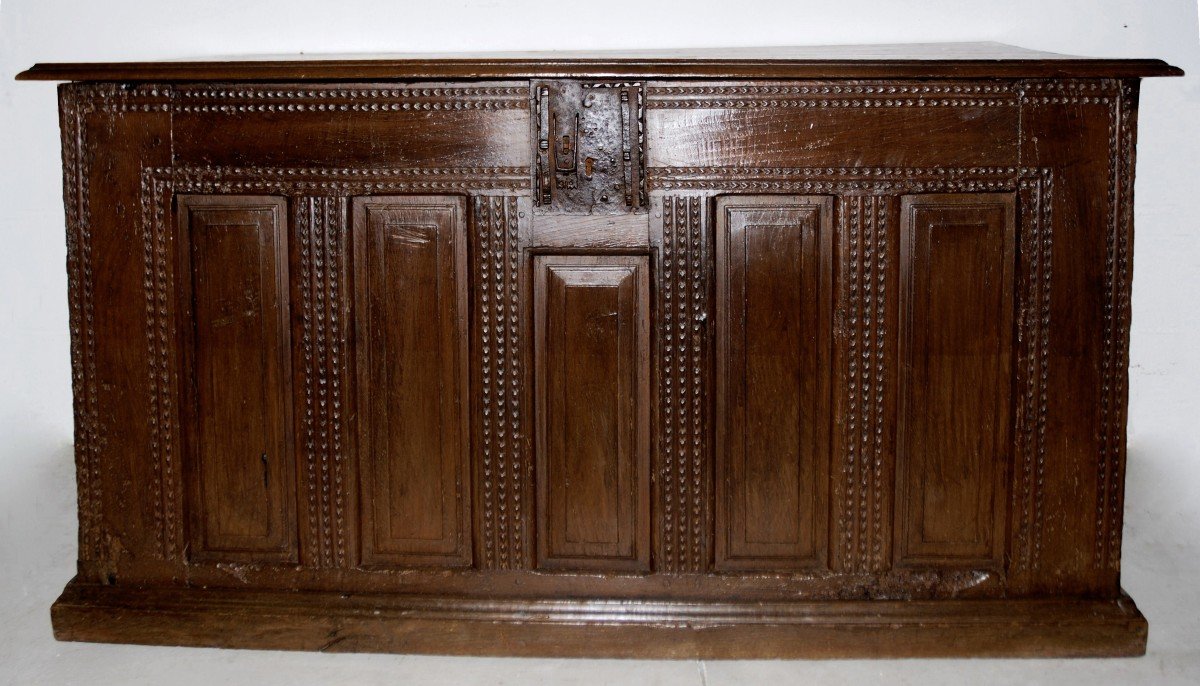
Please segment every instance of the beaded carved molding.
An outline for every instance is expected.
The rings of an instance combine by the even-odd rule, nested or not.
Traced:
[[[1044,468],[1046,350],[1048,346],[1053,175],[1050,169],[1023,167],[935,168],[813,168],[655,167],[646,170],[649,191],[698,193],[698,200],[675,198],[672,211],[689,215],[702,198],[721,192],[780,192],[837,193],[859,208],[858,261],[846,250],[844,267],[867,282],[894,267],[860,257],[886,249],[886,232],[877,222],[897,194],[918,192],[1017,191],[1020,215],[1019,311],[1017,448],[1012,479],[1011,571],[1037,568],[1043,513],[1040,489]],[[277,193],[303,199],[316,211],[344,196],[392,192],[444,192],[524,196],[532,190],[528,166],[403,169],[346,169],[238,167],[150,167],[143,171],[142,216],[153,445],[158,482],[150,485],[156,499],[157,536],[164,559],[177,559],[182,549],[177,396],[169,329],[172,319],[169,211],[173,193]],[[1097,566],[1118,565],[1124,419],[1115,408],[1126,389],[1132,177],[1133,149],[1131,96],[1118,81],[1082,82],[1028,82],[1013,90],[929,94],[947,98],[995,98],[1031,106],[1067,104],[1103,107],[1110,112],[1109,240],[1106,249],[1105,285],[1113,296],[1104,331],[1103,397],[1095,553]],[[81,557],[94,560],[107,555],[99,513],[96,446],[102,439],[96,404],[92,290],[95,278],[89,254],[88,176],[95,161],[84,156],[87,111],[162,111],[191,106],[192,96],[168,86],[125,90],[113,85],[75,86],[63,109],[64,152],[71,300],[72,355],[78,425],[77,459],[80,471]],[[856,427],[835,459],[842,460],[846,487],[832,502],[844,536],[837,544],[841,568],[849,572],[886,568],[888,543],[883,520],[888,496],[876,452],[887,448],[875,438],[884,398],[861,395],[845,399]],[[703,515],[694,505],[707,486],[685,459],[676,466],[681,504],[672,528],[667,567],[682,571],[702,568],[704,551],[696,547]],[[879,293],[871,317],[864,309],[849,332],[859,356],[844,359],[838,373],[880,389],[887,380],[872,351],[886,335],[888,296]],[[335,457],[327,477],[319,457],[310,486],[320,505],[311,522],[324,522],[313,535],[322,566],[345,565],[342,504],[334,494],[324,499],[326,484],[337,482]],[[677,92],[650,87],[646,108],[749,95],[754,107],[764,100],[764,93]],[[381,90],[378,98],[427,99],[430,110],[445,97],[474,97],[454,90]],[[528,88],[465,89],[516,108],[528,107]],[[272,107],[285,107],[289,97],[270,90],[237,92]],[[316,91],[296,96],[334,108],[348,95],[315,95]],[[521,533],[510,543],[495,548],[494,565],[504,566],[502,548],[522,556]],[[330,445],[328,455],[339,455],[335,433],[313,436],[314,445]],[[820,96],[892,98],[912,93],[830,93]],[[686,332],[688,325],[665,316],[661,326]],[[343,357],[331,348],[320,364],[336,366]],[[688,298],[703,298],[702,281],[688,287]],[[684,221],[678,238],[692,241],[691,222]],[[810,98],[812,93],[775,93],[784,100]],[[684,452],[708,450],[703,438]],[[371,97],[372,88],[344,90]],[[678,440],[698,440],[685,430]]]

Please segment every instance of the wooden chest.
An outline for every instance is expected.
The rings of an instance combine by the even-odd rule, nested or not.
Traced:
[[[241,647],[517,655],[720,657],[999,655],[1132,655],[1144,652],[1148,624],[1119,586],[1129,337],[1135,131],[1139,77],[1182,73],[1158,61],[1069,58],[987,44],[669,54],[509,56],[35,66],[22,77],[73,81],[60,87],[79,508],[79,570],[51,611],[59,639]]]

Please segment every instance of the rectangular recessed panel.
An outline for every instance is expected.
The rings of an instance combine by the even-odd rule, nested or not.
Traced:
[[[740,86],[675,86],[681,96],[662,94],[661,89],[651,88],[646,110],[647,167],[686,170],[733,168],[744,171],[807,167],[817,168],[866,167],[902,168],[923,167],[962,167],[1016,164],[1020,114],[1015,94],[996,95],[994,100],[977,99],[974,106],[959,98],[950,106],[916,106],[899,104],[916,98],[896,93],[866,93],[861,91],[885,90],[876,86],[848,86],[846,94],[788,94],[781,91],[790,89],[816,91],[831,88],[824,84],[804,84]]]
[[[966,193],[906,196],[902,197],[899,356],[900,374],[897,471],[897,565],[995,565],[1002,554],[1004,477],[1009,456],[1014,238],[1014,196],[1006,193]]]
[[[756,196],[718,199],[716,264],[717,292],[717,569],[782,569],[822,566],[825,560],[829,405],[828,365],[830,342],[829,318],[832,199],[828,197]]]
[[[539,256],[534,259],[535,383],[538,425],[536,465],[537,492],[538,564],[542,568],[647,569],[649,561],[649,259],[639,256]]]
[[[243,196],[182,196],[179,200],[180,233],[188,238],[185,270],[189,280],[192,346],[190,351],[194,397],[190,476],[192,481],[193,558],[262,561],[295,561],[297,550],[290,412],[289,319],[285,201],[279,198]]]
[[[471,561],[468,497],[469,461],[467,373],[467,274],[465,228],[465,202],[459,197],[358,197],[353,203],[357,325],[360,367],[362,562],[369,565],[469,565]]]

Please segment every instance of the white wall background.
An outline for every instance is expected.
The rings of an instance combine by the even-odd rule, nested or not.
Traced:
[[[167,0],[0,0],[0,683],[250,683],[345,682],[521,683],[530,681],[700,683],[879,680],[946,684],[988,680],[1046,683],[1138,681],[1200,683],[1200,497],[1200,313],[1196,267],[1200,263],[1196,197],[1200,192],[1200,46],[1194,0],[925,0],[921,2],[769,0],[624,0],[541,2],[530,0],[292,0],[175,2]],[[47,608],[74,570],[75,533],[64,233],[55,87],[48,83],[15,83],[12,76],[36,61],[94,61],[197,57],[249,53],[447,51],[751,46],[991,40],[1037,49],[1094,56],[1159,57],[1186,69],[1189,77],[1144,82],[1138,153],[1130,438],[1124,583],[1151,621],[1150,656],[1138,660],[1082,661],[727,663],[452,659],[398,656],[331,656],[53,643]]]

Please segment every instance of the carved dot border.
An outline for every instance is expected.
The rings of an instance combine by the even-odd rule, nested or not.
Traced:
[[[101,83],[74,86],[96,110],[107,112],[146,112],[215,113],[339,111],[372,112],[397,111],[524,110],[530,107],[528,86],[517,86],[399,88],[339,87],[318,89],[304,88],[257,87],[253,86],[222,88],[151,85],[127,87],[117,84]]]
[[[425,191],[527,191],[531,186],[527,167],[397,168],[357,169],[335,168],[181,166],[176,167],[155,167],[144,169],[142,173],[171,183],[177,192],[210,193],[277,193],[285,195],[357,195],[385,192]]]
[[[646,169],[647,187],[658,190],[766,191],[825,193],[879,193],[1015,191],[1024,180],[1035,180],[1051,173],[1049,169],[1032,167],[910,168],[884,168],[878,167],[840,168],[660,167]]]
[[[654,109],[790,108],[960,107],[1017,106],[1020,92],[1018,83],[975,83],[921,84],[818,82],[805,82],[785,85],[697,85],[648,87],[646,107]]]

